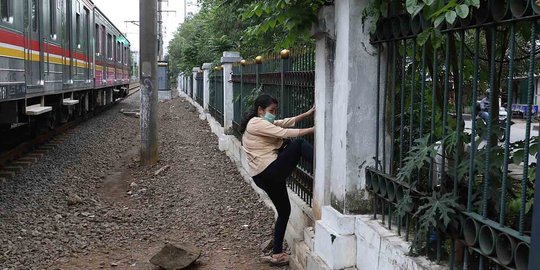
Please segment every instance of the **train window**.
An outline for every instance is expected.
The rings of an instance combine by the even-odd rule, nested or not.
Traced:
[[[56,26],[57,26],[56,13],[57,0],[49,0],[49,4],[50,10],[49,8],[50,22],[50,35],[51,39],[56,40],[57,29]]]
[[[107,34],[107,57],[108,59],[112,59],[113,55],[112,54],[112,36],[109,34]]]
[[[1,20],[4,22],[13,23],[13,0],[0,0],[0,12]]]
[[[122,57],[122,53],[120,49],[120,43],[121,42],[117,41],[117,62],[121,62]]]
[[[38,28],[38,19],[37,4],[37,0],[32,0],[31,3],[31,12],[32,28],[33,32],[37,32]]]
[[[94,45],[95,52],[98,57],[101,53],[101,48],[100,44],[101,35],[100,31],[101,29],[99,25],[100,24],[95,24],[95,31],[94,36],[95,34]]]
[[[113,39],[111,41],[111,49],[113,54],[112,56],[112,60],[115,61],[116,61],[117,56],[116,45],[116,41],[117,37],[115,36],[113,36]]]
[[[90,19],[89,11],[85,6],[84,11],[84,39],[83,41],[84,47],[87,51],[88,50],[90,43],[90,23],[89,19]]]
[[[121,62],[122,56],[122,52],[120,50],[120,42],[117,41],[117,49],[118,57],[117,62]]]
[[[103,25],[101,25],[101,30],[100,47],[100,52],[103,54],[105,54],[106,48],[105,50],[106,42],[106,33],[105,26]]]
[[[81,47],[81,16],[78,12],[76,15],[76,40],[77,48],[80,49]]]

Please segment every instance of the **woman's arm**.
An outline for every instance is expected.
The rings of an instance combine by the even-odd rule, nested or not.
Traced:
[[[315,107],[313,107],[308,111],[295,117],[294,118],[295,123],[297,123],[308,117],[312,116],[313,115],[315,111]]]
[[[310,128],[300,129],[298,136],[299,137],[314,133],[315,130],[314,127],[312,127]]]
[[[256,119],[251,124],[248,128],[248,132],[254,135],[279,138],[285,138],[298,137],[306,135],[314,132],[314,128],[296,129],[283,128],[267,122],[269,121]]]

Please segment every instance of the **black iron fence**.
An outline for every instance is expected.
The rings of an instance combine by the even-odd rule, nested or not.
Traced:
[[[203,102],[204,100],[204,91],[203,78],[203,74],[202,72],[198,72],[196,76],[196,101],[200,106],[204,106]]]
[[[404,8],[389,11],[395,15],[380,19],[372,43],[379,48],[378,84],[377,129],[374,134],[380,142],[375,146],[377,166],[366,170],[366,186],[374,196],[374,218],[380,218],[389,229],[394,228],[412,244],[412,254],[424,255],[452,269],[539,269],[537,264],[528,266],[529,254],[537,256],[540,250],[530,251],[532,229],[533,215],[539,215],[540,210],[535,209],[534,193],[538,136],[538,122],[532,113],[525,114],[524,119],[512,119],[511,107],[516,100],[524,100],[528,112],[532,112],[536,101],[536,78],[540,72],[537,62],[539,50],[538,25],[539,15],[533,10],[540,10],[535,1],[481,1],[481,7],[466,18],[441,26],[442,37],[425,42],[419,34],[428,26],[421,14],[411,19]],[[524,79],[526,83],[522,92],[519,83]]]
[[[194,96],[193,92],[194,94],[193,83],[193,75],[191,75],[187,77],[188,79],[189,95],[191,99],[192,97],[192,100]]]
[[[233,127],[236,137],[241,141],[241,134],[239,130],[239,125],[243,116],[250,108],[255,98],[262,93],[272,94],[279,102],[278,118],[283,118],[295,116],[307,111],[314,105],[315,56],[314,46],[306,46],[289,51],[285,50],[278,54],[272,54],[257,58],[253,61],[244,61],[234,66],[232,75],[234,98],[234,112]],[[302,160],[288,182],[289,187],[307,203],[311,205],[313,186],[313,163]],[[296,124],[296,128],[304,128],[313,126],[313,118]],[[313,143],[313,136],[307,136],[307,140]]]
[[[224,127],[224,119],[223,115],[224,107],[224,96],[223,73],[223,69],[220,67],[215,67],[209,76],[209,110],[211,115]]]
[[[183,90],[186,94],[187,95],[189,94],[188,85],[188,77],[184,75],[183,77],[182,75],[182,88]]]

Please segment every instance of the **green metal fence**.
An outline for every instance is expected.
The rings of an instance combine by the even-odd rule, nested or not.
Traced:
[[[223,68],[217,67],[209,74],[209,110],[211,115],[223,126],[224,124],[224,119],[223,115],[224,107],[224,97],[223,72]]]
[[[203,74],[202,72],[198,72],[196,76],[196,83],[197,81],[196,88],[196,101],[199,105],[204,107],[203,100],[204,102],[204,91],[203,78]]]
[[[190,96],[188,95],[190,95],[189,82],[190,78],[189,76],[185,76],[184,74],[184,87],[186,95]]]
[[[194,94],[193,83],[193,75],[191,75],[187,77],[188,79],[189,95],[191,99],[192,97],[192,100],[194,96],[193,92]]]
[[[536,62],[539,53],[538,22],[540,16],[532,8],[540,10],[535,1],[481,1],[482,6],[465,19],[460,20],[455,24],[442,26],[441,47],[434,46],[436,39],[420,46],[418,36],[427,25],[421,14],[414,18],[409,17],[403,7],[389,11],[393,15],[380,20],[371,42],[379,48],[378,83],[377,129],[374,134],[380,142],[375,147],[377,165],[366,170],[366,186],[373,196],[374,218],[380,218],[389,229],[395,229],[411,243],[411,253],[426,256],[453,269],[540,269],[539,264],[529,265],[529,254],[540,255],[540,250],[530,251],[533,215],[539,215],[540,210],[535,210],[533,198],[535,182],[538,132],[532,129],[537,122],[529,112],[524,119],[512,119],[512,101],[517,100],[516,78],[527,78],[528,85],[525,100],[531,112],[537,84],[535,77],[540,71]],[[476,101],[485,98],[480,107]]]
[[[295,116],[307,111],[314,105],[314,88],[315,72],[314,55],[315,51],[313,46],[306,46],[288,51],[284,51],[280,54],[270,54],[249,62],[244,61],[233,68],[234,113],[233,126],[237,138],[241,140],[241,135],[239,131],[239,124],[244,115],[250,108],[254,99],[261,93],[272,94],[279,102],[278,118],[282,118]],[[311,204],[313,188],[313,167],[311,162],[302,160],[288,182],[289,187],[303,199],[306,203]],[[313,118],[296,124],[296,128],[304,128],[313,126]],[[307,140],[313,143],[313,136],[307,136]]]

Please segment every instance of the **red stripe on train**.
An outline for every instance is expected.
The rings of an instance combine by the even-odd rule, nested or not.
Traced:
[[[0,28],[0,42],[16,46],[25,47],[24,38],[22,34],[15,33],[10,31],[4,30]],[[45,48],[44,52],[58,55],[67,57],[71,57],[70,51],[54,44],[47,43],[43,45]],[[39,42],[35,40],[31,40],[30,45],[30,49],[36,51],[40,51],[40,46]],[[88,57],[84,54],[75,52],[75,59],[83,61],[88,61]]]

